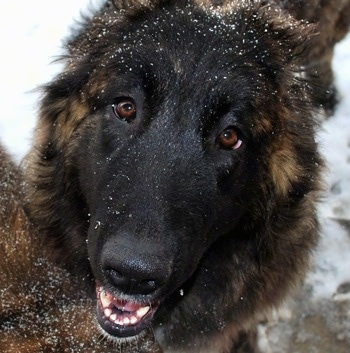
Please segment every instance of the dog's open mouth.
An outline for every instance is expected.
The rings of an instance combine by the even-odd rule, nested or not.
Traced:
[[[149,326],[151,320],[159,305],[158,303],[147,304],[147,305],[121,299],[116,297],[101,286],[97,286],[96,290],[97,296],[97,317],[101,328],[109,334],[116,337],[129,337],[137,335]]]

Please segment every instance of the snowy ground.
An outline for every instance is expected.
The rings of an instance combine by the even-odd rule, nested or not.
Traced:
[[[341,101],[335,115],[324,123],[319,139],[323,151],[328,161],[327,190],[324,201],[320,206],[319,212],[322,225],[322,240],[317,251],[314,271],[310,274],[300,297],[297,301],[287,305],[271,322],[261,327],[261,344],[265,353],[350,353],[350,347],[350,116],[350,35],[346,40],[338,45],[334,64]],[[0,61],[1,95],[0,138],[8,147],[18,161],[23,157],[30,143],[35,121],[35,105],[39,94],[32,89],[47,81],[59,70],[59,65],[48,65],[60,51],[60,39],[66,35],[73,18],[78,17],[80,8],[85,8],[89,0],[69,0],[51,1],[33,0],[29,1],[19,0],[2,4],[0,19],[1,50]]]

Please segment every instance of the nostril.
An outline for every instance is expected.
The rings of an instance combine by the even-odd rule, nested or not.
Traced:
[[[111,279],[112,282],[119,282],[124,280],[123,275],[123,274],[115,269],[106,267],[105,272],[108,278]]]
[[[102,249],[101,260],[102,271],[106,281],[117,290],[126,294],[135,295],[147,295],[158,290],[168,282],[171,274],[172,262],[167,253],[162,254],[154,253],[153,248],[149,249],[149,244],[145,244],[134,242],[130,242],[128,237],[115,239],[115,238],[108,240]]]
[[[131,269],[124,264],[118,268],[114,268],[109,266],[104,269],[105,276],[109,283],[123,292],[127,294],[149,294],[157,290],[165,282],[158,279],[152,278],[149,277],[149,273],[139,270]]]

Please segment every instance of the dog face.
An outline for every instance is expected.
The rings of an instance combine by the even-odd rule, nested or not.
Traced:
[[[259,75],[262,65],[252,72],[251,67],[238,64],[238,57],[245,48],[236,48],[238,38],[231,38],[227,49],[227,24],[222,23],[212,34],[209,29],[217,27],[218,20],[198,14],[194,22],[189,13],[177,11],[169,15],[164,10],[154,15],[150,14],[124,27],[122,33],[115,33],[109,42],[117,46],[107,52],[117,54],[106,63],[107,70],[101,69],[98,75],[109,76],[100,99],[102,103],[88,120],[89,127],[81,129],[80,141],[76,153],[82,191],[91,215],[88,236],[88,248],[91,265],[98,283],[98,294],[101,303],[99,316],[102,325],[107,332],[119,336],[135,335],[144,328],[160,303],[193,275],[204,253],[217,238],[231,230],[249,203],[253,187],[256,155],[250,142],[252,132],[246,127],[254,124],[249,112],[259,98],[258,90],[265,85]],[[171,31],[172,24],[183,32],[177,33]],[[169,43],[178,43],[181,48],[173,48]]]
[[[293,31],[289,17],[276,17],[276,11],[261,6],[245,4],[219,12],[183,3],[178,6],[169,3],[127,12],[103,11],[85,24],[82,30],[67,44],[71,51],[65,72],[47,87],[47,94],[43,102],[41,128],[37,135],[37,144],[43,146],[41,160],[61,162],[61,169],[56,176],[64,185],[63,198],[57,201],[70,219],[70,225],[59,222],[65,233],[79,233],[74,242],[79,245],[82,261],[88,258],[96,284],[98,318],[102,328],[112,336],[125,337],[137,335],[147,327],[153,319],[157,322],[158,309],[181,301],[180,288],[198,294],[211,276],[219,278],[220,265],[211,264],[221,257],[230,262],[232,276],[236,276],[232,297],[239,298],[244,292],[250,271],[255,277],[269,249],[259,252],[261,247],[276,241],[273,237],[281,228],[279,209],[299,207],[306,195],[316,187],[310,175],[316,175],[318,159],[310,115],[307,109],[306,86],[295,78],[296,58],[303,48],[305,28]],[[218,316],[227,323],[229,315],[223,307]],[[256,306],[257,298],[253,296],[247,307]]]

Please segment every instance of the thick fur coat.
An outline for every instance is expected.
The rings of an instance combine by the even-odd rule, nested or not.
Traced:
[[[150,328],[164,352],[218,353],[255,351],[254,326],[263,315],[282,301],[301,281],[308,267],[310,255],[318,239],[318,229],[315,208],[320,189],[323,162],[319,155],[315,138],[314,108],[321,103],[333,110],[334,94],[331,71],[325,82],[319,70],[330,64],[330,55],[323,59],[323,50],[331,53],[335,42],[345,35],[348,1],[336,1],[339,11],[317,2],[219,1],[120,1],[108,2],[91,16],[86,18],[66,44],[65,69],[45,87],[33,147],[26,160],[26,211],[51,253],[50,259],[63,267],[82,287],[93,288],[91,300],[96,300],[96,314],[91,313],[91,304],[86,304],[86,318],[95,315],[104,334],[115,343],[139,341]],[[320,21],[327,31],[328,39],[315,26],[300,20],[304,12],[310,22]]]
[[[23,180],[20,170],[15,165],[5,150],[0,146],[0,258],[0,351],[4,353],[70,352],[99,353],[105,353],[113,351],[155,353],[161,352],[149,333],[145,332],[139,339],[132,342],[122,341],[118,343],[104,339],[97,324],[94,313],[94,304],[77,279],[56,264],[49,260],[48,249],[44,244],[44,239],[39,236],[23,211],[23,195],[22,188]]]

